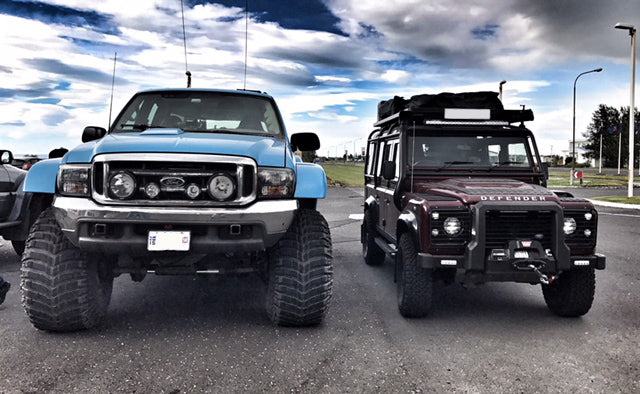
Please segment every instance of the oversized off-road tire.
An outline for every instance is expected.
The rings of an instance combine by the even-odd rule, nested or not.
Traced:
[[[595,293],[595,272],[594,268],[579,268],[563,272],[556,281],[548,285],[542,284],[542,289],[545,301],[549,309],[554,313],[560,316],[567,317],[576,317],[581,316],[587,313],[592,305]]]
[[[26,243],[26,247],[22,260],[21,276],[22,304],[32,324],[39,329],[49,331],[72,331],[90,328],[99,324],[106,314],[112,291],[113,275],[100,256],[90,255],[75,247],[64,235],[54,217],[51,208],[42,212],[32,227]]]
[[[24,241],[13,241],[12,239],[11,243],[14,250],[17,255],[21,256],[23,253],[25,249],[26,242]]]
[[[433,275],[432,270],[421,268],[417,262],[417,253],[412,239],[409,233],[405,233],[400,236],[398,251],[396,254],[397,294],[399,311],[403,317],[412,318],[417,318],[426,316],[431,310],[433,294]]]
[[[371,210],[366,210],[363,221],[362,230],[363,231],[362,238],[363,257],[366,264],[372,266],[380,265],[384,263],[385,256],[385,252],[376,244],[375,239],[377,233],[373,216]]]
[[[269,250],[268,285],[266,304],[266,310],[271,320],[278,325],[291,326],[307,326],[321,323],[328,307],[332,292],[333,269],[332,262],[332,248],[330,232],[327,222],[320,213],[314,210],[302,208],[298,210],[294,219],[287,232],[274,247]]]

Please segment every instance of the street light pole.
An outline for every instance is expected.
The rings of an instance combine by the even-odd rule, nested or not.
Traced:
[[[602,147],[603,135],[601,131],[600,136],[600,149],[599,166],[599,174],[602,174]]]
[[[603,68],[598,68],[593,70],[587,71],[581,73],[575,78],[573,86],[573,124],[572,155],[572,168],[570,174],[570,185],[573,185],[573,181],[575,169],[576,156],[575,151],[575,126],[576,114],[575,116],[576,110],[576,88],[577,80],[583,75],[590,73],[597,72],[601,72]]]
[[[629,120],[629,153],[628,176],[628,196],[629,198],[633,197],[634,155],[634,132],[635,134],[634,125],[634,114],[635,110],[634,105],[635,70],[635,52],[636,30],[633,25],[621,23],[617,23],[615,26],[616,29],[628,30],[631,37],[631,80],[630,97]]]

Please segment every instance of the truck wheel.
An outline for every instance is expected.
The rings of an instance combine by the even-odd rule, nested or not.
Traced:
[[[403,233],[400,238],[398,251],[396,255],[397,273],[397,294],[399,311],[403,317],[411,318],[424,317],[430,312],[432,304],[433,290],[433,276],[432,271],[418,266],[417,261],[417,253],[412,239],[409,233]]]
[[[271,320],[278,325],[291,326],[306,326],[320,324],[326,312],[331,297],[333,269],[332,264],[332,249],[330,231],[326,221],[318,211],[302,208],[297,211],[296,216],[286,233],[274,247],[269,250],[268,285],[266,309]]]
[[[542,289],[545,301],[549,309],[554,313],[560,316],[567,317],[576,317],[581,316],[587,313],[592,305],[595,293],[595,272],[594,268],[581,268],[563,272],[556,281],[549,285],[542,284]]]
[[[26,242],[24,241],[13,241],[12,239],[11,243],[16,254],[20,256],[22,255],[25,249],[25,246]]]
[[[112,292],[113,276],[100,257],[91,256],[77,248],[65,237],[55,219],[51,208],[42,212],[32,227],[26,243],[26,248],[22,260],[21,277],[22,299],[23,306],[32,324],[39,329],[49,331],[72,331],[90,328],[99,324],[105,316]]]
[[[384,251],[375,243],[375,236],[377,232],[375,226],[372,215],[370,210],[366,210],[362,227],[363,234],[362,235],[362,244],[364,260],[367,265],[374,266],[380,265],[384,263],[385,255]]]

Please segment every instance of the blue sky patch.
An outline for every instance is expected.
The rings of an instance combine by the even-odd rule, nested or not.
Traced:
[[[495,24],[487,24],[486,26],[474,28],[471,32],[475,38],[483,40],[485,40],[495,36],[499,27],[499,25]]]
[[[61,100],[62,99],[54,98],[38,98],[36,99],[28,100],[27,102],[31,103],[40,104],[54,104],[52,105],[58,104]]]

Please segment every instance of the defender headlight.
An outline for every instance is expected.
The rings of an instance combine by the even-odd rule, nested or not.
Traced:
[[[90,181],[90,172],[91,164],[67,164],[60,167],[58,178],[58,187],[60,194],[68,196],[90,196],[90,189],[89,185]]]
[[[448,217],[444,222],[444,229],[447,234],[451,236],[457,235],[461,230],[461,223],[459,219],[455,217]]]
[[[136,189],[136,182],[134,177],[129,173],[125,171],[121,171],[114,174],[110,177],[108,185],[109,185],[109,190],[113,196],[119,199],[126,199],[131,197],[135,193]]]
[[[220,201],[224,201],[229,199],[233,194],[235,190],[235,184],[232,178],[228,175],[224,173],[218,173],[210,178],[208,185],[208,190],[211,197],[216,200]],[[191,198],[198,197],[196,196]]]
[[[259,196],[269,198],[288,197],[292,197],[294,193],[295,176],[293,170],[286,168],[269,168],[263,167],[258,169],[258,186]]]
[[[565,235],[569,235],[573,234],[576,230],[577,226],[575,219],[571,217],[566,217],[568,218],[564,218],[563,231]]]

